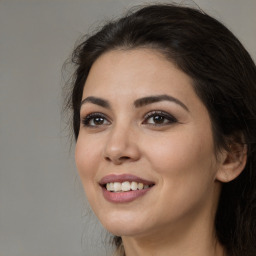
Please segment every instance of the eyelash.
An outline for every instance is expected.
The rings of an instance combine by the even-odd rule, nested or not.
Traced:
[[[103,123],[103,124],[95,124],[93,125],[89,123],[94,120],[95,123],[96,118],[102,118],[103,122],[108,121],[106,122],[111,123],[107,120],[109,119],[105,115],[101,113],[96,112],[94,113],[88,114],[87,116],[82,119],[82,124],[86,127],[92,128],[96,128],[103,125],[107,125]]]
[[[144,122],[143,120],[143,124],[146,124],[154,126],[163,126],[172,124],[177,122],[177,119],[168,113],[161,111],[154,111],[147,113],[144,118],[145,120]],[[155,117],[160,117],[164,119],[160,119],[160,121],[164,120],[164,123],[156,124],[158,123],[150,123],[152,124],[145,122],[152,118],[154,118]]]
[[[171,115],[165,112],[161,111],[151,111],[145,115],[144,120],[142,123],[144,125],[159,126],[163,126],[172,124],[177,122],[177,119]],[[101,126],[110,124],[110,122],[107,116],[101,113],[96,112],[94,113],[88,114],[87,116],[82,119],[82,124],[86,127],[93,128],[97,128]],[[155,118],[156,117],[160,117],[159,121],[163,121],[163,123],[155,123],[156,120],[155,119],[154,123],[148,123],[148,122],[151,118]],[[101,124],[95,124],[96,119],[97,118],[101,118],[101,120],[99,121],[104,122]],[[91,121],[95,122],[94,123],[94,124],[90,124]]]

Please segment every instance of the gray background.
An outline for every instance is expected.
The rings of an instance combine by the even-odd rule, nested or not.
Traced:
[[[75,41],[89,29],[93,28],[102,20],[120,15],[135,4],[146,3],[146,1],[108,0],[97,0],[93,1],[83,0],[0,0],[0,256],[77,256],[104,255],[108,254],[100,241],[105,239],[105,235],[88,209],[75,167],[73,153],[73,148],[69,147],[68,133],[61,119],[62,91],[63,81],[61,77],[61,68],[63,63],[72,51]],[[194,0],[200,7],[226,24],[238,37],[256,60],[256,39],[256,0]],[[192,1],[181,1],[187,3],[193,6]]]

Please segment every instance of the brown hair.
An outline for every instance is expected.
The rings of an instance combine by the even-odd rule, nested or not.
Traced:
[[[75,65],[74,83],[71,88],[72,93],[68,95],[68,104],[72,111],[74,135],[76,139],[79,133],[80,121],[79,111],[84,85],[91,67],[97,58],[107,51],[118,49],[131,49],[142,47],[158,49],[171,61],[192,78],[195,91],[207,108],[211,118],[216,149],[226,148],[231,137],[233,142],[246,144],[248,148],[248,158],[246,166],[241,175],[233,181],[223,185],[215,221],[216,232],[218,239],[230,255],[235,256],[243,255],[252,256],[256,253],[256,150],[255,142],[256,138],[256,67],[251,57],[236,37],[223,25],[218,21],[205,13],[191,8],[172,5],[159,4],[144,7],[104,26],[96,33],[88,38],[77,47],[73,53],[72,60]],[[115,236],[114,241],[118,247],[121,243],[121,238]]]

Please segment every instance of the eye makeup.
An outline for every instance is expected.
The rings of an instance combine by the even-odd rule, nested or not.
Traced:
[[[92,128],[96,128],[104,125],[108,125],[110,124],[110,120],[109,122],[108,117],[102,113],[98,112],[94,112],[87,115],[83,118],[82,117],[81,121],[84,127]]]
[[[153,125],[156,126],[160,126],[169,125],[177,122],[177,119],[172,115],[164,111],[159,110],[155,110],[146,114],[144,118],[143,124]]]

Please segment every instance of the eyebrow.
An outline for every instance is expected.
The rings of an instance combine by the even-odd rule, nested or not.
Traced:
[[[80,109],[82,105],[88,102],[91,103],[98,105],[105,108],[109,109],[111,108],[109,103],[108,101],[101,98],[90,96],[81,101],[80,107]]]
[[[164,101],[168,101],[173,102],[179,105],[187,111],[189,112],[189,110],[187,106],[182,102],[176,98],[165,94],[163,95],[159,95],[149,96],[138,99],[134,101],[134,105],[136,109],[137,108],[145,106],[150,104],[159,102]],[[80,107],[80,109],[82,105],[89,102],[90,103],[109,109],[111,109],[110,103],[106,100],[101,98],[90,96],[81,101]]]
[[[163,101],[170,101],[175,103],[179,105],[187,111],[189,112],[189,110],[187,106],[182,102],[176,98],[165,94],[164,95],[160,95],[144,97],[136,100],[134,103],[134,105],[136,108],[144,106],[150,104]]]

